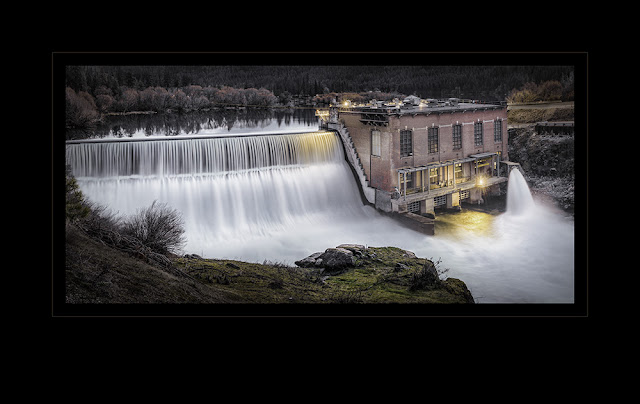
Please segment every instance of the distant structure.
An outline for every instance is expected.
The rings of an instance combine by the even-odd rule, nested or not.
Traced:
[[[348,159],[358,175],[363,193],[368,201],[377,208],[387,212],[410,213],[433,217],[436,208],[459,209],[460,202],[483,203],[483,194],[498,192],[499,184],[507,181],[508,165],[500,166],[508,160],[507,102],[486,103],[450,98],[445,100],[433,99],[422,100],[414,96],[409,96],[402,102],[385,103],[379,101],[364,105],[346,107],[342,104],[330,107],[324,126],[339,133],[344,143]]]

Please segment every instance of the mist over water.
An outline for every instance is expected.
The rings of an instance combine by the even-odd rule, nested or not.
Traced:
[[[315,132],[295,135],[253,136],[230,138],[129,142],[108,147],[106,143],[67,144],[67,158],[83,192],[89,199],[108,206],[121,214],[130,214],[156,200],[167,203],[182,212],[188,241],[184,251],[212,258],[226,258],[257,262],[267,260],[291,263],[312,253],[344,243],[355,243],[373,246],[395,246],[415,252],[417,256],[442,260],[442,266],[450,269],[446,275],[464,280],[479,303],[573,303],[573,222],[535,203],[522,176],[513,169],[509,182],[507,212],[497,216],[476,212],[463,212],[459,218],[470,220],[456,225],[456,215],[449,215],[454,230],[427,236],[406,228],[361,202],[357,186],[336,136],[331,132]],[[470,225],[474,220],[482,225]]]

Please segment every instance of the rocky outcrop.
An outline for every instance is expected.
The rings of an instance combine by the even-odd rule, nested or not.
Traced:
[[[300,267],[307,268],[315,267],[317,259],[324,253],[321,252],[317,252],[301,260],[295,262],[295,266],[296,265]]]
[[[351,251],[341,248],[327,248],[323,254],[319,256],[316,262],[320,261],[319,265],[329,272],[340,272],[351,267],[355,266],[355,259]]]
[[[542,134],[537,133],[533,125],[525,128],[509,129],[509,157],[511,161],[519,162],[524,171],[523,175],[527,181],[533,195],[552,200],[558,207],[572,213],[574,206],[574,185],[575,181],[574,168],[574,135],[564,135]]]
[[[329,248],[322,252],[317,252],[294,263],[298,266],[305,268],[308,274],[325,288],[335,294],[337,290],[341,291],[344,302],[370,302],[374,303],[405,302],[441,303],[475,303],[474,299],[463,281],[453,278],[444,278],[448,269],[439,268],[440,261],[434,262],[428,259],[417,257],[413,252],[394,247],[367,247],[357,244],[341,244],[334,248]]]
[[[365,247],[361,245],[351,244],[343,244],[334,248],[329,248],[322,252],[317,252],[301,260],[294,262],[297,266],[306,268],[319,267],[324,269],[324,271],[332,274],[341,273],[350,268],[355,266],[356,262],[354,253],[360,256]]]

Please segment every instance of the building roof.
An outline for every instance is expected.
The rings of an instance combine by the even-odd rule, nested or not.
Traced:
[[[409,105],[405,105],[398,107],[382,107],[362,106],[350,108],[344,108],[340,109],[340,113],[371,113],[401,115],[429,114],[434,113],[453,112],[461,112],[478,110],[497,109],[502,109],[506,108],[506,104],[472,103],[451,103],[440,102],[438,103],[422,104],[415,106]]]

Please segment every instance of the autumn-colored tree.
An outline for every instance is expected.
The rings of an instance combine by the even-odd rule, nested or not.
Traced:
[[[91,95],[85,92],[76,93],[72,88],[68,87],[66,89],[66,98],[65,123],[67,128],[86,128],[93,127],[100,119],[96,104]]]
[[[127,112],[131,110],[138,105],[139,99],[139,94],[137,90],[125,87],[123,87],[119,98],[117,103],[118,105],[118,109],[123,112]]]

